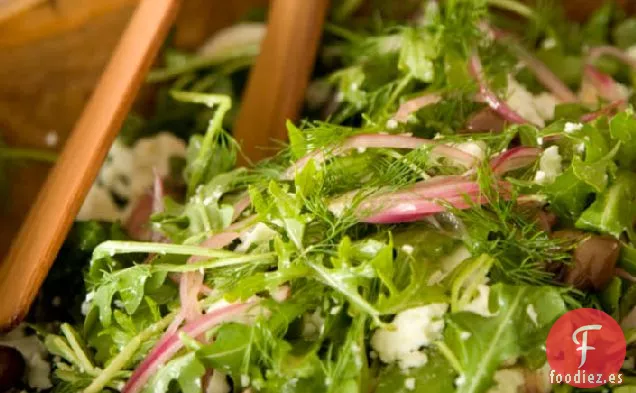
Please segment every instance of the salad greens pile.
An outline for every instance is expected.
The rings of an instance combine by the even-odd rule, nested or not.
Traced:
[[[360,18],[360,0],[334,7],[312,88],[326,93],[308,107],[324,119],[287,124],[289,143],[277,156],[248,168],[234,166],[240,148],[226,130],[234,101],[227,95],[172,86],[170,100],[209,109],[206,132],[191,136],[184,171],[186,198],[179,202],[155,187],[156,207],[149,221],[154,241],[128,239],[119,229],[87,225],[83,230],[104,242],[85,242],[82,250],[93,253],[85,275],[85,318],[72,318],[55,333],[44,333],[47,350],[55,357],[53,392],[185,392],[461,392],[575,392],[582,389],[546,382],[545,338],[555,320],[569,310],[586,307],[604,310],[623,325],[628,347],[621,385],[599,387],[596,391],[623,393],[636,392],[636,231],[636,120],[632,105],[636,59],[627,50],[636,46],[636,21],[608,2],[584,24],[565,23],[555,4],[530,8],[513,0],[455,0],[423,2]]]

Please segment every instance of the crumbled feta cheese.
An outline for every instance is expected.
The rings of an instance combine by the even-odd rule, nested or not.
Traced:
[[[583,124],[582,123],[578,123],[566,122],[564,126],[564,132],[567,133],[572,133],[576,131],[580,130],[583,128]]]
[[[410,255],[411,254],[413,253],[414,249],[413,245],[405,244],[403,246],[402,244],[401,250]]]
[[[509,76],[508,81],[507,98],[506,103],[520,115],[529,121],[542,127],[544,126],[546,120],[551,120],[554,116],[554,109],[557,102],[553,95],[546,93],[542,93],[535,96],[522,85],[513,78]]]
[[[454,383],[456,387],[460,387],[464,385],[466,381],[465,375],[463,374],[462,373],[459,377],[455,378]]]
[[[532,304],[528,304],[527,309],[526,307],[526,312],[528,316],[536,326],[537,324],[538,326],[537,315],[538,317],[537,313]]]
[[[45,142],[48,147],[56,147],[58,143],[59,139],[58,133],[54,130],[49,130],[45,136]]]
[[[404,382],[405,388],[408,390],[415,390],[416,382],[415,378],[411,378],[413,377],[409,378],[406,378]]]
[[[386,363],[398,362],[401,368],[419,367],[425,364],[427,359],[424,353],[420,351],[421,347],[427,346],[441,338],[444,325],[443,317],[448,308],[448,304],[431,304],[425,306],[409,309],[397,314],[392,323],[395,329],[391,330],[381,328],[376,330],[371,339],[371,346],[378,354],[381,360]]]
[[[584,143],[580,143],[575,146],[576,153],[583,154],[585,151],[585,145]]]
[[[551,49],[555,47],[556,47],[557,43],[555,39],[552,37],[547,37],[543,42],[543,47],[546,49]]]
[[[453,145],[458,149],[475,157],[480,161],[484,160],[485,155],[485,151],[487,147],[483,141],[471,141],[469,142],[465,142]]]
[[[215,369],[210,379],[209,379],[207,388],[205,393],[229,393],[231,389],[228,383],[227,378],[225,374],[216,370]]]
[[[516,393],[520,391],[525,384],[525,379],[524,375],[523,370],[517,369],[502,369],[496,371],[494,375],[494,380],[496,385],[488,390],[487,393]]]
[[[486,285],[479,285],[477,288],[478,292],[477,296],[468,304],[464,307],[463,307],[462,311],[466,311],[481,315],[485,317],[489,317],[495,315],[489,311],[489,307],[490,287]]]
[[[394,119],[389,119],[386,123],[386,128],[392,130],[397,129],[398,125],[398,121]]]
[[[434,285],[440,282],[451,272],[465,260],[471,257],[471,252],[463,245],[458,247],[451,253],[443,257],[439,260],[439,264],[441,268],[441,271],[437,271],[430,276],[427,283],[429,285]]]
[[[154,182],[155,171],[161,176],[169,175],[170,163],[170,157],[185,157],[186,147],[184,142],[168,132],[162,132],[152,137],[140,139],[132,148],[117,140],[112,145],[107,158],[94,185],[89,192],[77,217],[80,220],[99,220],[108,221],[125,220],[134,206],[134,202],[151,188]],[[120,208],[115,202],[114,194],[128,201],[126,208]]]
[[[472,334],[469,332],[468,332],[465,331],[460,333],[460,339],[464,341],[470,338]]]
[[[260,243],[272,240],[278,233],[263,223],[259,222],[250,230],[244,232],[240,237],[241,243],[236,249],[237,252],[245,252],[249,249],[251,245],[256,243]]]
[[[81,305],[81,311],[82,315],[86,316],[90,310],[91,304],[95,294],[93,291],[87,293],[84,300]]]
[[[317,309],[312,313],[307,313],[303,315],[303,319],[302,336],[305,338],[311,338],[317,335],[322,333],[324,329],[324,323],[325,321],[321,314],[321,309]]]
[[[542,185],[551,184],[562,171],[562,157],[560,156],[558,146],[551,146],[544,151],[539,160],[539,169],[535,175],[535,182]]]
[[[38,389],[47,389],[51,387],[50,375],[51,369],[50,365],[47,361],[47,352],[44,344],[40,341],[36,335],[26,335],[24,326],[20,326],[3,336],[0,336],[0,345],[13,348],[20,352],[23,357],[26,364],[26,370],[27,382],[30,387]]]
[[[199,54],[207,57],[218,56],[222,57],[232,53],[237,52],[237,48],[242,48],[237,55],[256,54],[266,32],[266,24],[255,22],[245,22],[230,26],[219,31],[210,37],[198,50]]]
[[[242,376],[241,374],[241,385],[242,387],[246,387],[249,386],[250,382],[250,379],[248,375],[243,374]]]

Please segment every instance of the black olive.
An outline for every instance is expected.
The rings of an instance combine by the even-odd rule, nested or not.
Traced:
[[[20,352],[14,348],[0,345],[0,391],[6,391],[17,386],[21,381],[26,368],[26,364],[24,359]]]

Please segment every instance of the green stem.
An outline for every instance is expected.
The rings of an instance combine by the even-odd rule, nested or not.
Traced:
[[[166,329],[178,314],[181,310],[176,310],[166,316],[162,319],[147,328],[127,343],[125,347],[117,354],[99,376],[93,380],[91,384],[82,393],[101,393],[112,379],[124,373],[123,369],[143,343]],[[218,296],[211,296],[199,302],[202,307],[212,304],[220,299]]]
[[[208,261],[181,265],[163,264],[157,264],[152,266],[152,271],[179,272],[190,272],[202,269],[214,269],[224,267],[239,265],[254,261],[271,259],[275,257],[276,253],[272,252],[268,253],[253,255],[248,255],[240,257],[229,258],[221,260]]]
[[[244,254],[237,253],[230,251],[214,249],[197,246],[170,244],[147,242],[123,241],[106,241],[97,246],[93,253],[93,258],[98,259],[118,254],[141,253],[148,253],[165,254],[180,255],[197,256],[213,258],[232,258],[243,257]]]
[[[152,83],[164,82],[175,78],[183,74],[193,72],[202,69],[221,65],[232,60],[237,60],[235,69],[243,67],[247,67],[252,64],[260,49],[258,45],[250,45],[228,53],[223,53],[210,56],[196,58],[179,66],[151,71],[146,79],[147,82]]]
[[[99,376],[93,380],[91,384],[82,393],[100,393],[107,384],[114,378],[116,374],[122,370],[142,344],[147,340],[166,329],[179,312],[175,311],[149,327],[131,340],[112,360]]]
[[[89,359],[84,351],[83,346],[79,342],[75,330],[68,324],[65,323],[61,325],[61,330],[66,338],[77,359],[80,366],[86,372],[92,375],[98,375],[98,371]]]
[[[447,360],[453,368],[458,374],[462,375],[464,371],[459,361],[456,357],[451,349],[442,341],[438,341],[434,343],[437,348]]]
[[[0,147],[0,160],[6,159],[21,160],[19,159],[37,161],[50,163],[54,163],[58,157],[57,153],[44,150],[22,148],[18,148]]]
[[[486,0],[489,4],[495,7],[510,11],[516,13],[529,19],[536,19],[536,15],[532,9],[526,5],[518,2],[514,0]]]

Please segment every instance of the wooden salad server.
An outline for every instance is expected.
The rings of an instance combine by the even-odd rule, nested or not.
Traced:
[[[273,155],[280,146],[276,141],[285,141],[287,133],[285,126],[287,119],[295,120],[303,104],[305,91],[309,81],[318,49],[322,31],[329,4],[329,0],[272,0],[270,7],[267,32],[261,47],[261,52],[251,71],[239,114],[233,131],[234,136],[241,145],[244,156],[241,163],[245,164],[248,160],[254,162]]]
[[[46,181],[12,245],[5,260],[0,263],[0,329],[9,329],[17,324],[25,317],[61,246],[123,122],[131,107],[137,93],[162,44],[175,18],[180,0],[141,0],[120,42],[67,142],[57,162]]]

